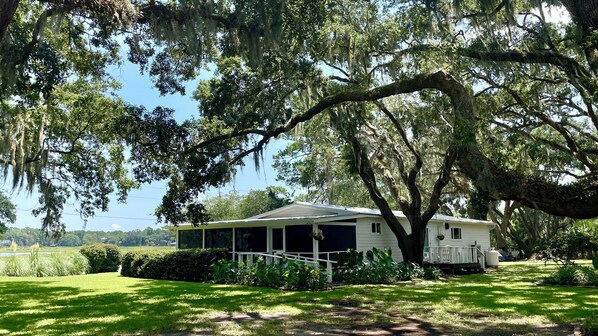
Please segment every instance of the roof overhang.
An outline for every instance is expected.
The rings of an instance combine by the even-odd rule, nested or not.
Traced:
[[[253,218],[234,220],[230,220],[210,222],[196,226],[191,224],[183,224],[176,226],[171,226],[176,230],[191,229],[200,227],[221,226],[226,226],[230,225],[235,226],[250,226],[263,225],[272,223],[289,224],[311,224],[319,222],[324,222],[334,220],[340,216],[333,215],[322,215],[320,216],[287,217],[279,218]]]

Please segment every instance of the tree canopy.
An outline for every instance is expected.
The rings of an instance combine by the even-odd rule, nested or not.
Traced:
[[[233,190],[224,195],[220,195],[208,198],[204,203],[208,214],[211,221],[217,221],[241,219],[247,218],[276,209],[291,203],[290,194],[282,187],[269,186],[264,190],[250,190],[247,194],[241,195]]]
[[[444,194],[457,173],[467,178],[475,192],[486,200],[509,200],[556,215],[583,219],[598,216],[598,117],[596,113],[598,60],[598,7],[596,1],[429,0],[415,1],[374,0],[364,1],[199,0],[151,1],[42,1],[27,3],[12,0],[19,5],[2,39],[2,64],[19,64],[17,74],[2,75],[2,87],[17,88],[1,93],[7,115],[19,118],[34,110],[29,129],[45,136],[24,137],[12,130],[7,142],[30,153],[56,152],[55,165],[63,170],[63,182],[49,186],[43,155],[7,156],[6,163],[38,178],[31,181],[47,190],[44,210],[51,218],[64,196],[51,190],[63,190],[69,179],[101,181],[74,191],[87,206],[103,207],[103,193],[116,188],[124,192],[133,185],[122,178],[122,149],[110,151],[117,159],[104,162],[89,148],[131,148],[130,160],[137,183],[170,178],[169,189],[157,214],[170,223],[205,221],[205,207],[195,199],[208,187],[222,185],[252,155],[257,166],[264,148],[276,138],[297,131],[320,117],[350,169],[359,175],[371,199],[403,242],[421,243],[426,222],[442,206]],[[80,105],[57,104],[54,94],[65,90],[78,78],[101,86],[106,80],[103,64],[118,59],[116,35],[121,33],[129,47],[128,59],[149,75],[162,93],[184,92],[183,81],[215,68],[210,78],[202,81],[193,95],[200,104],[197,117],[178,125],[167,108],[128,106],[104,94],[95,98],[111,112],[101,120],[116,120],[97,129],[60,127],[61,132],[50,132],[45,126],[53,113],[68,113],[60,120],[69,120]],[[412,233],[403,232],[390,210],[394,203],[403,210],[411,222]],[[46,28],[43,40],[36,22],[45,23],[55,12],[61,12],[57,30]],[[10,48],[21,51],[20,63],[7,56]],[[70,158],[73,152],[83,153],[78,167]],[[86,134],[91,140],[76,142],[77,134]],[[55,143],[67,146],[58,149],[48,146]],[[40,158],[18,161],[17,157]],[[106,175],[91,175],[92,169]],[[9,86],[15,80],[23,86]],[[5,125],[20,125],[12,120]]]
[[[14,223],[16,220],[16,207],[4,193],[0,193],[0,236],[1,238],[6,231],[8,225]]]

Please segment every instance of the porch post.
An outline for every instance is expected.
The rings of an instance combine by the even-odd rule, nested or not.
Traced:
[[[267,239],[267,253],[271,253],[270,254],[273,252],[272,247],[272,227],[270,226],[268,226],[266,231]]]
[[[232,229],[232,252],[233,258],[232,258],[234,261],[234,256],[236,255],[235,246],[236,245],[235,242],[236,229],[234,226]]]
[[[319,259],[319,241],[317,240],[312,238],[312,242],[313,258],[315,259]],[[314,223],[313,225],[312,223],[312,232],[317,232],[318,228],[318,224]]]

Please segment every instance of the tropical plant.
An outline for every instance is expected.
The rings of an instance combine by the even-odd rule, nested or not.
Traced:
[[[434,266],[430,266],[428,267],[424,267],[423,272],[423,278],[429,280],[436,280],[440,278],[443,274],[442,270],[439,268]]]
[[[391,283],[397,281],[406,281],[415,278],[421,278],[424,274],[422,268],[416,264],[408,262],[394,262],[391,250],[382,250],[375,247],[365,253],[349,250],[340,256],[334,271],[334,280],[353,284],[378,283]]]
[[[303,262],[291,260],[285,258],[278,262],[267,264],[263,258],[258,258],[254,263],[245,263],[234,261],[221,260],[213,265],[214,282],[219,283],[236,284],[280,288],[298,290],[318,290],[327,288],[328,284],[326,273],[320,270],[307,265]]]

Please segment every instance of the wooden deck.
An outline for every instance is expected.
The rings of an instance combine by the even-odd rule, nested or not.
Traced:
[[[452,274],[461,273],[476,273],[483,272],[485,267],[484,256],[481,250],[476,246],[438,246],[434,247],[429,247],[424,253],[424,266],[435,266],[440,268],[446,273]]]

